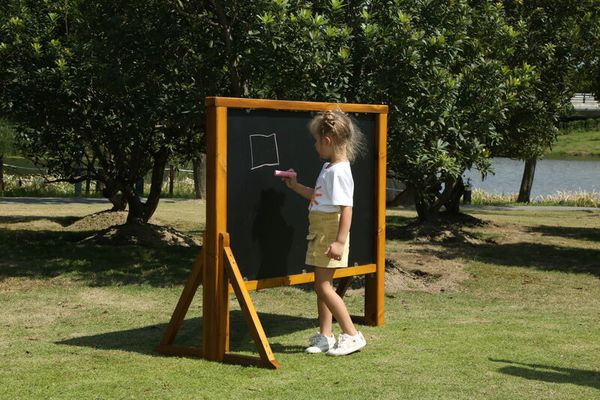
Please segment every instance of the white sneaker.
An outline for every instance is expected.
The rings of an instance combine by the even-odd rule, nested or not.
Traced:
[[[335,336],[328,337],[319,333],[317,333],[309,338],[309,347],[305,349],[305,352],[312,354],[326,352],[334,347],[335,341]]]
[[[366,341],[364,337],[360,331],[357,334],[353,336],[343,333],[338,336],[338,340],[334,347],[330,349],[327,353],[327,355],[334,356],[340,356],[347,355],[360,350],[366,346]]]

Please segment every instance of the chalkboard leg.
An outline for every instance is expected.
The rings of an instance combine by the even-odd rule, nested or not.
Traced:
[[[242,311],[259,352],[260,359],[228,353],[224,356],[224,361],[227,361],[242,364],[252,364],[274,369],[282,367],[275,358],[261,323],[243,279],[238,266],[231,249],[229,246],[224,246],[223,250],[225,254],[225,265],[228,277],[234,290]],[[229,244],[229,239],[227,234],[224,243]]]
[[[383,272],[379,272],[365,275],[365,325],[380,326],[384,324],[384,317],[383,313],[384,307],[384,295],[385,293],[384,278]]]

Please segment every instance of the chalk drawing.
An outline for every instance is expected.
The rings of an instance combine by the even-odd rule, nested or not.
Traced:
[[[266,166],[279,166],[279,154],[276,134],[274,133],[270,135],[255,134],[249,135],[251,158],[251,171]]]

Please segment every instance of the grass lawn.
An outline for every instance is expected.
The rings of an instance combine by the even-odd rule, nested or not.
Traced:
[[[348,357],[335,358],[302,354],[306,338],[317,329],[315,296],[308,288],[284,287],[251,293],[282,369],[276,371],[216,363],[190,358],[163,357],[153,352],[181,292],[182,287],[197,249],[113,247],[77,243],[90,232],[68,228],[78,217],[107,208],[100,204],[62,205],[50,202],[41,204],[0,204],[0,360],[0,399],[56,398],[245,399],[261,398],[318,399],[599,399],[600,391],[600,211],[551,212],[540,209],[521,211],[476,210],[470,214],[488,222],[483,226],[472,225],[460,230],[468,240],[452,239],[413,240],[405,227],[416,214],[406,210],[388,211],[388,256],[407,268],[440,272],[433,280],[461,270],[464,278],[433,290],[390,290],[386,298],[386,324],[382,327],[360,327],[369,344],[362,352]],[[165,200],[158,208],[156,218],[196,237],[202,236],[203,202]],[[236,302],[232,300],[232,350],[251,352],[255,351]],[[201,302],[194,302],[177,343],[195,344],[200,339]],[[354,314],[362,311],[361,288],[349,291],[346,303]]]
[[[546,153],[545,158],[573,159],[600,158],[600,131],[575,131],[573,132],[561,134],[551,150]]]

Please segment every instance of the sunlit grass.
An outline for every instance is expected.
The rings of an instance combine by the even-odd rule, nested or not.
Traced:
[[[447,260],[462,264],[469,277],[458,289],[437,293],[413,291],[387,293],[384,327],[358,326],[369,342],[363,352],[347,357],[308,356],[302,352],[307,338],[317,329],[314,294],[309,288],[285,287],[252,292],[252,297],[282,370],[275,371],[221,364],[190,358],[162,357],[153,351],[177,302],[197,249],[97,246],[77,242],[88,233],[64,229],[78,217],[107,208],[105,204],[55,204],[48,202],[39,204],[0,204],[0,359],[0,399],[76,398],[213,399],[327,398],[419,399],[593,399],[600,393],[600,269],[597,261],[600,256],[599,211],[568,211],[552,212],[538,208],[522,211],[475,210],[470,213],[488,223],[465,230],[479,240],[469,243],[416,241],[399,234],[416,216],[412,210],[388,210],[391,231],[386,250],[417,268],[424,262]],[[161,201],[155,218],[197,238],[204,223],[204,202],[166,200]],[[254,346],[236,302],[232,299],[231,350],[255,354]],[[176,342],[198,346],[201,334],[201,287]],[[350,290],[346,300],[352,313],[360,314],[363,304],[362,290]]]
[[[545,153],[545,158],[571,158],[575,159],[580,158],[600,158],[600,130],[596,130],[592,131],[575,131],[561,134],[558,138],[557,142]]]

